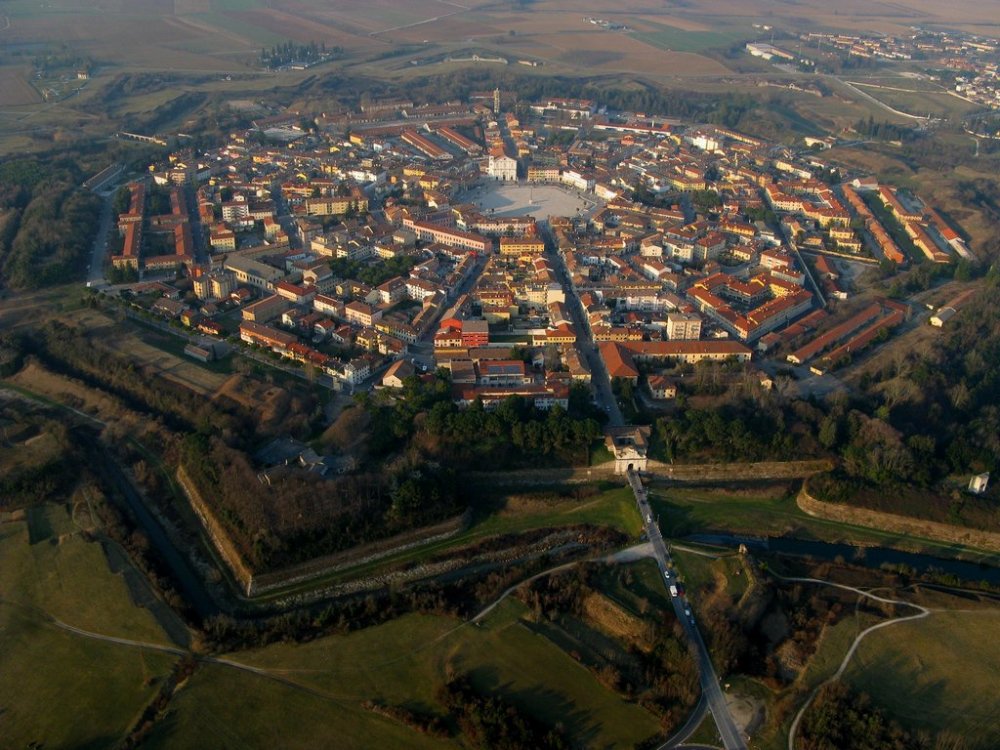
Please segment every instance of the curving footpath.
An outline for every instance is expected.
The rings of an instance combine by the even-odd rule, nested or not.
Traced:
[[[788,739],[788,750],[795,750],[795,738],[801,719],[819,691],[826,685],[840,678],[846,669],[861,642],[866,636],[875,631],[892,625],[924,618],[931,614],[932,610],[914,603],[891,599],[873,594],[865,590],[850,586],[806,577],[786,577],[773,574],[775,578],[791,582],[810,583],[834,587],[853,592],[876,601],[884,603],[909,607],[918,610],[918,614],[894,619],[875,624],[859,633],[852,643],[835,674],[818,685],[811,693],[796,715],[790,728]]]

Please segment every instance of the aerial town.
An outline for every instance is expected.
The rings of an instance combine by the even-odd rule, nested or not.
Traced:
[[[0,1],[0,745],[4,748],[450,750],[992,750],[1000,745],[998,602],[1000,578],[1000,45],[997,3],[645,0],[582,7],[571,0],[191,0],[172,2]]]
[[[797,65],[807,71],[837,59],[863,65],[907,64],[900,85],[921,81],[936,86],[971,104],[993,109],[1000,108],[1000,83],[998,77],[1000,42],[994,37],[951,33],[915,28],[910,36],[903,37],[842,33],[836,34],[811,32],[794,39],[786,39],[768,43],[760,41],[746,43],[746,54],[780,65]],[[854,74],[860,76],[892,72],[892,67],[880,70],[872,66],[870,73],[861,67]],[[873,84],[875,88],[889,84]]]
[[[228,143],[209,153],[173,152],[165,163],[150,165],[151,181],[128,184],[128,210],[120,215],[111,266],[137,278],[126,290],[132,304],[196,332],[186,352],[207,360],[226,350],[225,339],[307,366],[329,388],[398,387],[407,375],[433,368],[449,369],[457,402],[492,404],[507,395],[523,395],[541,408],[566,403],[569,382],[589,382],[596,355],[610,379],[637,382],[642,372],[652,399],[669,399],[677,366],[707,360],[767,361],[806,365],[817,375],[835,368],[908,319],[908,306],[881,298],[849,317],[829,312],[826,300],[849,301],[855,290],[840,268],[903,267],[915,260],[939,265],[974,257],[956,230],[918,196],[862,175],[841,174],[812,149],[791,150],[731,130],[604,111],[594,101],[555,99],[528,103],[521,121],[499,89],[464,103],[418,107],[407,101],[374,101],[352,117],[318,118],[314,130],[300,130],[296,113],[276,114],[257,124],[266,142],[251,132],[231,133]],[[520,211],[486,206],[492,193],[521,180],[529,194]],[[565,191],[566,215],[542,214],[530,195]],[[155,214],[148,208],[154,191],[170,213]],[[662,205],[662,195],[682,196],[679,203]]]

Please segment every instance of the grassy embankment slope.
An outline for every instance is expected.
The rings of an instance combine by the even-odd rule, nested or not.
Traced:
[[[796,504],[797,487],[790,485],[776,485],[767,487],[743,489],[701,488],[684,488],[654,489],[649,496],[665,536],[677,538],[692,534],[733,533],[754,536],[793,536],[800,539],[885,546],[944,557],[957,557],[990,564],[998,563],[998,556],[952,544],[812,517],[800,510]]]
[[[861,644],[844,678],[853,687],[873,695],[891,714],[908,727],[938,731],[947,729],[966,739],[969,748],[995,748],[1000,743],[1000,696],[995,689],[996,679],[995,665],[1000,662],[1000,645],[996,637],[1000,623],[1000,609],[985,609],[977,611],[939,611],[924,619],[902,624],[874,633]]]
[[[169,645],[168,640],[149,612],[133,605],[124,578],[111,573],[99,545],[85,542],[65,509],[59,505],[33,510],[28,520],[0,524],[0,710],[3,716],[3,745],[21,748],[34,741],[45,747],[78,747],[99,748],[116,746],[151,697],[178,657],[89,639],[60,629],[49,620],[49,616],[76,627],[118,637]],[[86,518],[85,508],[76,517]]]

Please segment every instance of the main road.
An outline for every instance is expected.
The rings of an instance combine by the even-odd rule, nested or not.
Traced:
[[[676,615],[690,641],[694,645],[697,655],[703,697],[713,717],[726,750],[747,750],[747,745],[741,731],[736,725],[728,708],[706,645],[698,629],[686,594],[671,594],[670,598]],[[676,577],[673,570],[670,555],[649,504],[645,488],[636,472],[628,471],[628,480],[636,499],[637,506],[666,586],[676,585]]]
[[[625,423],[612,389],[611,380],[593,338],[589,322],[567,268],[564,258],[558,248],[550,228],[546,222],[538,222],[539,229],[546,243],[548,255],[554,260],[557,274],[566,297],[566,304],[576,332],[578,349],[590,366],[591,380],[599,404],[608,414],[608,427],[622,427]]]

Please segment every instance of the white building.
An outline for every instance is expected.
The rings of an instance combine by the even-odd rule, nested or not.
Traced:
[[[505,154],[496,155],[491,154],[489,158],[488,170],[488,175],[500,181],[509,181],[513,182],[517,180],[517,160]]]
[[[986,492],[990,476],[989,472],[987,472],[982,474],[973,476],[970,481],[968,489],[972,494],[982,494]]]

